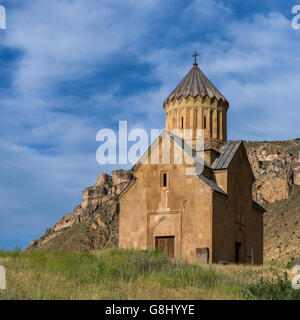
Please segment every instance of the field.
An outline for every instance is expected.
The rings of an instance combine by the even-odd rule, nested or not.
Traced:
[[[170,261],[162,254],[156,251],[146,252],[135,250],[108,249],[103,251],[92,253],[76,253],[64,251],[23,251],[19,250],[9,251],[0,250],[0,264],[5,266],[7,274],[7,290],[0,290],[0,299],[31,299],[35,300],[46,299],[57,299],[61,300],[82,299],[205,299],[300,299],[300,290],[294,290],[289,281],[293,275],[284,267],[272,265],[260,266],[225,265],[201,265],[189,264],[183,261]]]

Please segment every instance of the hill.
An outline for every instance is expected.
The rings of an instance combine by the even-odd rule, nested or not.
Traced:
[[[253,187],[253,198],[268,210],[264,217],[265,233],[265,261],[275,260],[286,264],[291,258],[300,256],[300,226],[298,222],[300,217],[300,139],[285,141],[244,142],[256,180]],[[99,175],[96,184],[83,190],[81,204],[70,213],[60,219],[57,224],[46,230],[40,239],[36,239],[31,242],[28,249],[54,249],[78,251],[89,251],[112,247],[118,245],[118,204],[117,197],[133,178],[131,171],[117,170],[110,175],[104,174]]]

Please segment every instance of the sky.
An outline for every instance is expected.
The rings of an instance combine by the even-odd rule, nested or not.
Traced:
[[[128,128],[163,129],[165,120],[163,101],[193,65],[192,53],[197,49],[199,67],[230,102],[228,114],[228,138],[250,140],[285,140],[299,137],[300,31],[292,28],[292,7],[300,1],[264,0],[234,0],[230,1],[208,0],[50,0],[0,0],[0,4],[6,8],[7,29],[0,32],[0,248],[26,247],[33,238],[39,238],[46,229],[56,223],[60,217],[72,211],[80,202],[83,188],[93,185],[100,173],[129,167],[124,165],[99,165],[96,160],[96,151],[100,144],[96,140],[97,131],[104,128],[117,129],[119,120],[128,120]]]

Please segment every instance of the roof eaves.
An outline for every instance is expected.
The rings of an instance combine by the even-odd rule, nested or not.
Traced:
[[[227,193],[221,188],[213,181],[207,178],[202,174],[201,174],[197,176],[199,177],[199,178],[211,188],[215,191],[216,191],[222,194],[227,196]]]
[[[133,178],[130,182],[125,188],[117,197],[117,199],[120,199],[126,192],[135,182],[137,179],[138,178],[134,177]]]
[[[268,211],[265,209],[256,202],[253,200],[252,201],[252,206],[255,208],[264,212]]]

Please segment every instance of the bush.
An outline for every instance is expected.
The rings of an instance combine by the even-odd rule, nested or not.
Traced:
[[[248,299],[275,300],[300,300],[300,290],[295,290],[292,286],[290,281],[288,280],[287,273],[282,277],[277,276],[277,279],[268,280],[260,279],[260,281],[256,283],[248,284],[245,290],[244,298]]]

